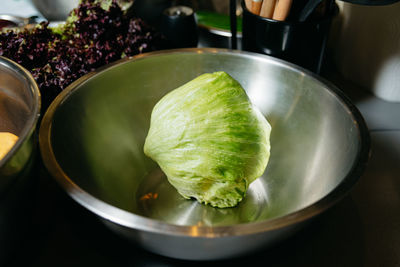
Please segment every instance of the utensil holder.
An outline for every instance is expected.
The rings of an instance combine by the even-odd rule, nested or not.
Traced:
[[[332,20],[337,13],[337,6],[327,15],[320,19],[306,21],[302,22],[296,21],[279,21],[266,18],[251,13],[246,7],[244,1],[242,1],[243,14],[242,43],[243,50],[260,53],[273,56],[285,60],[303,67],[316,73],[320,73],[324,58],[326,44]]]

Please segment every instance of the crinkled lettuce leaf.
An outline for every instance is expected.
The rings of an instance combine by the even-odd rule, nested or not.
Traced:
[[[270,152],[270,144],[269,139],[271,128],[266,119],[255,106],[251,104],[246,93],[239,83],[225,72],[217,72],[204,74],[165,95],[155,106],[152,112],[149,132],[145,142],[144,149],[145,154],[157,162],[166,175],[169,181],[184,198],[196,198],[199,202],[221,208],[235,206],[245,197],[249,184],[262,175],[268,163]]]

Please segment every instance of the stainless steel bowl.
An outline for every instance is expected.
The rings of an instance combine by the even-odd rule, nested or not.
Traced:
[[[10,183],[17,177],[25,167],[31,158],[34,147],[35,140],[33,136],[40,113],[40,92],[33,78],[29,72],[14,62],[4,57],[0,57],[0,132],[11,132],[19,137],[18,141],[4,157],[0,161],[0,193],[5,190]]]
[[[347,193],[358,179],[367,161],[369,150],[369,137],[367,128],[359,112],[338,89],[309,72],[290,64],[271,57],[249,53],[210,49],[185,49],[145,54],[110,65],[75,82],[56,98],[46,113],[41,125],[39,139],[42,156],[48,170],[72,198],[97,215],[112,229],[121,235],[137,242],[150,251],[173,258],[202,260],[219,259],[237,256],[271,245],[296,231],[307,221],[336,203]],[[158,100],[171,90],[203,73],[223,70],[230,74],[243,85],[252,101],[268,118],[272,126],[270,162],[264,175],[250,185],[246,199],[235,208],[219,209],[199,204],[195,201],[183,199],[168,182],[158,166],[143,154],[143,145],[149,126],[151,111]]]
[[[63,21],[67,18],[69,14],[74,8],[78,6],[79,2],[79,0],[31,0],[34,5],[45,18],[49,21]]]
[[[4,27],[23,27],[30,23],[31,23],[31,19],[13,15],[5,14],[0,14],[0,30]]]
[[[18,246],[22,237],[26,232],[30,214],[33,191],[31,186],[34,180],[32,173],[32,169],[36,153],[35,149],[37,141],[36,128],[40,111],[40,95],[39,90],[35,82],[30,73],[14,62],[3,57],[0,57],[0,132],[12,132],[20,138],[11,149],[0,161],[0,266],[8,259],[9,253]]]

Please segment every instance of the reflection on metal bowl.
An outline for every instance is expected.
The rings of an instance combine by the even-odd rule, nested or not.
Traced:
[[[25,232],[30,209],[29,209],[31,201],[30,197],[32,190],[29,185],[32,184],[31,170],[35,157],[36,136],[35,133],[40,110],[40,94],[38,88],[30,73],[14,62],[0,56],[0,132],[10,132],[18,136],[18,140],[5,156],[0,161],[0,265],[4,263],[5,257],[16,246],[20,239],[21,235]]]
[[[338,89],[309,72],[290,64],[271,57],[250,53],[213,49],[181,49],[141,55],[110,65],[75,82],[56,98],[46,113],[41,125],[39,137],[41,151],[45,165],[53,176],[73,199],[100,217],[111,229],[125,237],[137,242],[150,251],[174,258],[202,260],[219,259],[239,256],[271,245],[298,230],[303,224],[339,201],[351,188],[358,179],[367,161],[369,150],[369,135],[363,119],[358,111]],[[225,71],[242,84],[252,101],[268,118],[272,126],[270,162],[265,173],[251,185],[244,201],[234,208],[217,209],[184,199],[174,190],[156,164],[143,154],[143,145],[149,126],[151,110],[159,99],[172,90],[204,72]]]

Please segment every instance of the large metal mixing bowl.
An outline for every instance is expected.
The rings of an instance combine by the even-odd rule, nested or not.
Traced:
[[[265,247],[290,235],[307,221],[331,206],[344,196],[360,176],[368,157],[369,149],[369,135],[363,119],[357,110],[337,88],[304,70],[274,58],[251,53],[210,49],[187,49],[158,52],[137,56],[130,60],[124,60],[79,79],[58,96],[47,111],[42,122],[39,138],[41,151],[46,167],[72,198],[99,216],[113,230],[126,237],[136,241],[149,250],[166,256],[185,259],[218,259],[236,256]],[[220,209],[202,205],[192,200],[184,200],[169,183],[156,164],[143,154],[143,145],[149,126],[151,110],[159,99],[171,90],[204,73],[224,70],[239,81],[246,90],[252,102],[260,108],[272,125],[270,162],[264,175],[251,184],[245,200],[234,208]]]

